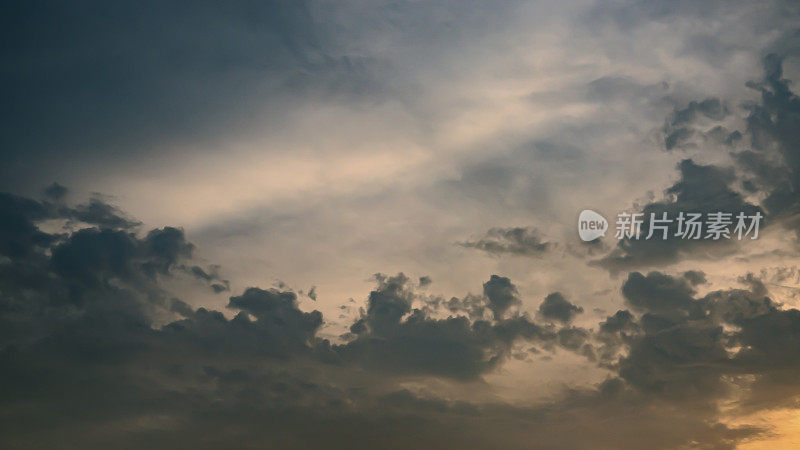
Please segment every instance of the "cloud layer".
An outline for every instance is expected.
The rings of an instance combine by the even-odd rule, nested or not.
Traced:
[[[800,130],[798,4],[783,1],[571,2],[332,2],[312,1],[258,3],[10,5],[0,21],[4,43],[0,75],[0,192],[0,445],[4,448],[729,448],[792,443],[800,393],[800,269]],[[576,214],[586,208],[610,218],[622,211],[653,216],[718,212],[764,215],[758,240],[680,240],[672,223],[667,240],[605,237],[583,244],[575,233]]]

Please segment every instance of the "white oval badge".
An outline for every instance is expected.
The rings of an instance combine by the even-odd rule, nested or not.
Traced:
[[[586,242],[594,240],[605,235],[608,228],[608,222],[603,216],[596,212],[591,210],[584,210],[579,214],[578,225],[578,232],[581,239]]]

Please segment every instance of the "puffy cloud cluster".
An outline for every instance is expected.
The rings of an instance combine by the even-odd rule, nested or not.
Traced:
[[[783,311],[765,297],[766,289],[751,277],[749,290],[716,291],[697,299],[694,288],[704,279],[702,273],[630,275],[621,290],[633,312],[620,310],[593,330],[568,325],[583,310],[556,291],[540,302],[537,321],[521,311],[522,301],[515,285],[508,278],[494,275],[484,284],[482,294],[449,299],[422,295],[406,275],[379,276],[362,313],[340,344],[318,337],[325,318],[317,311],[302,311],[294,291],[250,288],[228,300],[232,315],[191,305],[168,294],[160,280],[190,271],[193,247],[179,229],[170,227],[137,233],[118,220],[73,228],[71,207],[4,194],[1,285],[0,384],[4,443],[12,447],[45,448],[66,440],[84,448],[102,447],[125,437],[123,446],[193,444],[203,448],[233,442],[241,445],[271,436],[273,445],[317,445],[332,440],[365,448],[385,437],[406,443],[408,425],[417,428],[429,446],[462,442],[490,448],[495,443],[519,447],[528,442],[528,428],[541,430],[542,442],[572,442],[551,432],[555,423],[582,410],[572,427],[596,434],[593,423],[610,408],[644,408],[641,425],[666,435],[653,402],[676,403],[720,398],[730,392],[729,376],[757,375],[749,399],[754,405],[767,401],[762,392],[789,388],[797,364],[793,349],[771,345],[776,341],[794,343],[799,314],[794,310]],[[403,387],[403,380],[442,379],[458,385],[476,383],[502,365],[520,345],[534,346],[557,355],[559,347],[597,362],[614,376],[594,389],[574,391],[547,406],[522,408],[496,403],[456,401]],[[731,429],[715,423],[715,415],[706,410],[698,416],[710,424],[671,438],[727,442],[759,431],[755,429]],[[38,224],[60,218],[66,223],[63,233],[44,233]],[[509,432],[474,424],[487,418],[505,422]],[[609,438],[621,445],[635,445],[631,434],[623,432]],[[454,426],[442,442],[433,437]],[[301,434],[303,426],[314,426],[315,434]],[[726,331],[722,325],[735,325],[737,331]]]
[[[767,217],[762,227],[779,223],[790,229],[796,229],[797,201],[800,190],[800,167],[798,153],[800,146],[800,136],[796,130],[800,127],[800,100],[790,88],[790,81],[783,78],[782,56],[770,54],[763,59],[764,76],[761,81],[747,83],[761,94],[761,101],[746,103],[746,130],[729,132],[717,126],[707,131],[709,135],[726,134],[725,143],[734,162],[734,167],[698,164],[691,159],[682,160],[678,165],[680,179],[664,191],[664,199],[649,203],[639,209],[647,219],[652,213],[659,219],[664,212],[672,219],[680,212],[707,214],[713,212],[737,213],[742,212],[749,216],[760,212]],[[727,240],[713,241],[676,238],[677,224],[674,220],[669,227],[669,239],[623,239],[611,252],[596,263],[613,272],[638,268],[671,264],[687,257],[700,258],[729,253],[734,243]],[[710,98],[699,102],[691,102],[685,109],[677,109],[668,120],[665,130],[668,149],[672,149],[681,135],[689,135],[702,128],[696,123],[698,118],[721,120],[729,114],[727,107],[717,99]],[[757,205],[747,199],[751,196],[764,197]],[[649,230],[646,220],[641,231],[646,236]]]
[[[738,397],[743,404],[775,407],[791,405],[792,400],[800,391],[792,380],[800,370],[799,348],[800,310],[783,309],[769,298],[765,286],[756,278],[749,276],[741,279],[750,288],[713,291],[698,297],[689,279],[653,272],[646,275],[633,271],[622,285],[622,293],[631,310],[620,310],[601,324],[597,333],[605,363],[609,364],[628,385],[642,392],[674,402],[702,403],[709,407],[720,399]],[[614,359],[619,347],[625,348],[620,358]]]
[[[227,444],[248,445],[268,439],[267,447],[335,443],[362,448],[390,439],[399,446],[408,444],[410,426],[426,446],[467,445],[525,447],[534,429],[542,445],[583,445],[594,435],[625,448],[644,444],[630,428],[609,435],[595,426],[602,417],[623,421],[630,411],[640,411],[631,425],[677,445],[693,441],[723,446],[762,432],[755,427],[733,428],[720,424],[715,402],[736,395],[750,408],[774,407],[798,392],[794,382],[800,368],[800,311],[782,309],[767,297],[766,287],[753,276],[742,280],[750,288],[714,291],[699,298],[695,290],[705,282],[703,272],[630,274],[621,289],[629,310],[621,310],[591,329],[569,325],[583,309],[555,291],[539,304],[537,321],[522,311],[523,302],[512,280],[494,274],[483,286],[483,294],[448,299],[420,294],[420,285],[402,274],[375,277],[377,285],[343,342],[331,342],[318,336],[325,319],[319,311],[302,311],[296,294],[290,290],[250,288],[228,300],[229,314],[191,305],[168,294],[160,280],[190,271],[193,247],[179,229],[170,227],[137,233],[120,221],[108,220],[74,229],[72,207],[3,194],[0,285],[0,402],[4,446],[42,449],[67,441],[83,448],[156,446],[165,448],[190,443],[204,449]],[[555,355],[562,350],[575,353],[610,372],[608,380],[594,388],[573,390],[543,406],[518,407],[498,402],[467,402],[405,387],[405,380],[441,380],[454,385],[472,385],[501,366],[521,346],[533,346]],[[38,224],[60,218],[66,223],[63,233],[46,233]],[[567,429],[580,430],[582,441],[562,435]],[[687,420],[663,422],[678,410]],[[487,419],[505,424],[498,428],[483,425]],[[558,425],[571,416],[571,426]]]
[[[297,427],[306,422],[322,427],[320,436],[307,439],[321,443],[342,430],[324,429],[329,423],[342,423],[346,427],[367,427],[373,417],[447,412],[472,416],[484,407],[470,404],[452,405],[443,399],[418,397],[399,387],[403,378],[428,377],[475,383],[504,362],[518,343],[534,344],[553,352],[558,345],[575,350],[574,340],[564,339],[556,326],[538,323],[517,309],[522,305],[516,288],[508,278],[494,275],[484,285],[484,294],[431,304],[404,275],[376,276],[377,286],[369,295],[363,315],[351,325],[346,341],[334,344],[317,335],[325,320],[320,312],[300,310],[296,293],[287,290],[250,288],[228,300],[232,315],[191,305],[170,295],[161,281],[184,273],[205,284],[217,278],[192,264],[193,247],[180,229],[167,227],[138,233],[113,207],[97,200],[95,208],[109,213],[73,221],[82,208],[6,195],[1,195],[0,276],[0,399],[4,445],[45,448],[66,440],[82,447],[102,447],[129,435],[131,447],[172,439],[212,447],[229,438],[241,444],[261,434],[265,421],[271,433],[281,430],[277,443],[297,439]],[[63,222],[62,233],[42,232],[41,223],[54,220]],[[203,423],[238,430],[211,435],[201,427]],[[460,307],[469,304],[481,312],[471,316]],[[393,436],[401,432],[391,424]]]

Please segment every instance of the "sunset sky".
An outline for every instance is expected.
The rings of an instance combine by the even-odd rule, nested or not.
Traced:
[[[8,2],[1,12],[0,115],[0,448],[199,448],[800,448],[800,174],[800,4],[793,1],[286,1],[253,2]],[[617,239],[613,234],[618,213],[717,213],[763,214],[758,239],[679,239]],[[589,208],[610,221],[605,237],[586,243],[578,237],[578,215]]]

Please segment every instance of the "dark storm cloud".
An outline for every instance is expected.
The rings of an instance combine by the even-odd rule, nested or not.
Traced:
[[[551,248],[553,244],[542,239],[537,229],[527,227],[500,228],[496,227],[488,230],[484,236],[476,240],[462,242],[458,244],[467,248],[473,248],[497,255],[507,254],[533,256],[541,255]]]
[[[751,183],[769,194],[763,203],[769,213],[782,217],[790,217],[797,214],[800,197],[800,131],[800,99],[790,88],[790,81],[783,78],[783,57],[771,53],[764,58],[764,76],[761,81],[748,84],[761,93],[761,102],[746,105],[749,110],[747,118],[747,132],[752,148],[737,154],[738,160],[752,175]]]
[[[510,307],[521,303],[516,287],[511,282],[509,278],[496,275],[492,275],[490,280],[483,284],[484,295],[488,300],[488,307],[492,312],[496,319],[501,318]]]
[[[737,180],[733,170],[710,165],[700,165],[689,159],[685,159],[678,166],[681,178],[665,191],[666,199],[648,204],[640,210],[644,215],[639,239],[623,238],[614,250],[596,263],[614,272],[630,268],[674,263],[690,252],[693,257],[700,257],[736,244],[731,240],[686,239],[676,236],[679,227],[676,219],[680,213],[701,213],[705,218],[708,213],[719,212],[729,213],[734,217],[742,211],[748,216],[763,212],[761,208],[746,201],[742,195],[730,186]],[[672,221],[668,227],[668,239],[663,241],[661,231],[655,230],[655,234],[649,239],[645,239],[649,232],[649,220],[652,215],[659,220],[665,212]],[[762,221],[761,228],[765,227],[766,221]]]
[[[583,308],[575,305],[565,299],[563,295],[558,292],[554,292],[545,297],[544,301],[539,305],[539,314],[546,319],[555,320],[564,323],[570,322],[574,317],[576,315],[583,312]]]
[[[641,314],[637,317],[626,310],[619,311],[601,324],[597,337],[603,358],[614,359],[618,348],[625,348],[617,362],[611,365],[625,382],[645,394],[680,402],[710,404],[732,392],[747,377],[754,377],[756,382],[748,386],[745,403],[754,405],[781,404],[773,395],[776,390],[785,395],[796,395],[799,390],[787,380],[800,372],[800,360],[795,356],[798,351],[797,326],[800,314],[796,309],[782,309],[767,296],[767,290],[759,280],[750,275],[740,280],[749,288],[713,291],[699,298],[685,279],[655,272],[644,275],[634,271],[623,284],[622,291],[628,305]]]
[[[74,5],[16,2],[5,6],[0,25],[4,45],[0,83],[3,101],[0,143],[6,155],[0,171],[5,179],[23,183],[33,166],[49,165],[51,157],[91,154],[100,158],[146,155],[144,150],[176,141],[197,139],[248,123],[249,118],[290,93],[301,95],[316,89],[331,95],[359,95],[377,89],[362,58],[336,53],[330,31],[312,16],[307,1],[280,1],[258,2],[160,2],[128,3],[84,2]]]
[[[53,216],[52,211],[45,205],[33,200],[4,193],[0,197],[0,216],[4,220],[0,220],[0,252],[10,258],[26,257],[33,254],[38,250],[50,244],[55,240],[54,236],[41,232],[32,221],[47,219]]]
[[[56,182],[55,182],[49,186],[44,190],[44,194],[49,198],[55,201],[59,201],[63,199],[68,193],[68,189],[64,186],[63,186]]]
[[[679,211],[706,213],[718,211],[751,215],[761,211],[765,216],[762,226],[777,223],[797,232],[798,214],[800,202],[800,150],[800,100],[790,88],[791,82],[783,77],[783,57],[771,53],[763,59],[764,77],[747,85],[761,93],[760,101],[745,104],[747,126],[745,130],[730,130],[717,126],[703,134],[730,145],[734,142],[748,142],[748,147],[732,146],[731,154],[742,175],[738,177],[734,169],[710,165],[699,165],[689,158],[679,164],[681,179],[665,191],[667,199],[648,204],[642,210],[645,220],[642,230],[645,235],[648,231],[647,220],[653,212],[657,218],[664,212],[675,218]],[[623,239],[613,251],[599,262],[611,271],[676,262],[691,251],[693,256],[702,256],[729,246],[730,242],[693,241],[675,238],[676,225],[673,221],[669,232],[671,238],[665,241],[659,239],[637,240]],[[675,111],[668,119],[667,128],[676,133],[687,129],[690,135],[695,132],[691,124],[700,116],[718,120],[730,113],[720,99],[710,98],[700,102],[691,102],[688,107]],[[741,192],[735,188],[738,184],[744,192],[761,194],[764,198],[757,206],[746,200]]]
[[[538,325],[524,315],[514,314],[507,318],[503,317],[510,307],[520,303],[516,289],[508,278],[493,275],[484,285],[484,297],[467,296],[462,302],[455,299],[435,305],[445,307],[450,312],[459,312],[463,307],[471,316],[456,315],[441,319],[435,318],[422,309],[413,308],[412,304],[417,298],[407,277],[401,274],[393,277],[378,276],[378,288],[370,293],[366,313],[350,327],[351,342],[335,347],[345,360],[358,365],[365,365],[375,371],[398,373],[435,375],[460,379],[474,379],[498,366],[508,357],[514,344],[520,340],[552,347],[556,342],[557,336],[553,327]],[[493,319],[480,319],[485,308],[492,311]]]
[[[798,56],[796,23],[783,22],[776,11],[783,11],[788,18],[798,9],[795,5],[783,2],[774,2],[775,9],[767,8],[756,13],[760,17],[771,17],[775,19],[763,21],[780,30],[774,42],[766,47],[773,53],[763,58],[764,77],[747,85],[760,93],[760,100],[744,102],[700,93],[695,101],[677,103],[662,128],[666,150],[699,149],[703,151],[728,151],[735,158],[732,167],[697,164],[696,159],[682,162],[679,167],[681,179],[665,191],[665,199],[651,203],[635,212],[644,212],[645,223],[651,213],[686,211],[693,208],[704,214],[715,210],[732,212],[760,210],[768,217],[761,225],[782,225],[791,230],[797,230],[798,192],[798,163],[800,102],[792,90],[791,81],[784,78],[783,58]],[[600,262],[612,272],[628,269],[658,266],[674,263],[684,258],[704,258],[736,251],[729,243],[689,242],[672,237],[667,242],[622,240],[616,248]],[[687,15],[712,18],[724,5],[720,2],[677,2],[656,7],[645,2],[634,1],[599,7],[589,22],[593,24],[613,24],[628,29],[649,26],[653,19],[671,21]],[[723,34],[691,34],[684,41],[687,51],[713,65],[720,64],[743,49]],[[591,83],[589,91],[595,98],[609,100],[623,96],[644,97],[647,92],[645,86],[632,80],[618,77],[606,77]],[[746,129],[732,129],[733,116],[745,119]]]
[[[693,289],[687,280],[668,276],[658,272],[652,272],[645,276],[638,272],[630,274],[621,291],[629,304],[633,307],[652,312],[669,313],[679,311],[685,311],[692,302]]]
[[[298,311],[294,293],[252,288],[230,299],[229,307],[241,312],[230,320],[218,312],[193,308],[169,295],[159,287],[158,278],[175,272],[191,258],[192,248],[178,228],[154,229],[140,237],[122,228],[87,228],[55,236],[39,231],[36,222],[65,212],[64,208],[52,209],[45,204],[3,194],[0,201],[14,207],[0,210],[0,223],[10,226],[0,236],[0,252],[5,260],[0,267],[0,383],[3,447],[48,448],[63,440],[84,448],[103,448],[143,416],[157,415],[167,428],[137,427],[131,448],[154,438],[162,448],[171,444],[148,433],[172,430],[169,417],[180,417],[194,423],[238,423],[237,415],[263,401],[275,415],[290,409],[310,398],[312,402],[341,401],[343,394],[321,387],[315,391],[313,382],[264,365],[265,361],[310,355],[317,342],[315,334],[322,322],[321,313]],[[180,433],[182,445],[193,441],[200,429]],[[158,317],[173,317],[163,328],[155,325]]]

